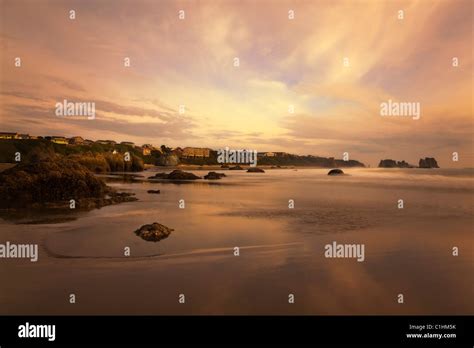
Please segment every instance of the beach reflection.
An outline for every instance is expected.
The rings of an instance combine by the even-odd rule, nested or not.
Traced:
[[[3,314],[300,314],[469,314],[474,310],[473,291],[474,258],[472,171],[449,172],[406,170],[348,170],[349,176],[335,178],[326,176],[326,170],[314,169],[285,170],[281,169],[255,175],[243,172],[231,172],[217,184],[204,182],[186,185],[113,180],[109,183],[119,189],[135,192],[140,201],[121,204],[79,214],[75,221],[30,225],[16,225],[9,221],[0,221],[1,240],[41,244],[40,261],[35,264],[5,260],[0,269],[0,275],[12,280],[5,285],[0,301]],[[328,259],[324,257],[324,245],[334,242],[365,244],[365,262],[358,262],[354,259]],[[155,243],[144,241],[133,233],[139,227],[156,221],[175,230],[169,237]],[[72,309],[63,298],[65,289],[55,284],[66,284],[81,294],[82,302]],[[186,306],[178,305],[177,293],[186,293]],[[397,209],[397,201],[401,197],[405,203],[404,209]],[[405,304],[397,303],[397,294],[404,294]],[[179,199],[185,199],[186,209],[178,209]],[[124,257],[124,247],[131,247],[131,257]],[[460,248],[459,256],[451,256],[454,245]],[[295,304],[288,304],[289,293],[295,294]],[[160,189],[162,194],[147,194],[148,189]],[[295,200],[295,209],[288,209],[288,199]],[[234,247],[240,247],[240,256],[234,256]]]

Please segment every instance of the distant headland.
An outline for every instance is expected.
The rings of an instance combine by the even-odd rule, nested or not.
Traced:
[[[78,136],[68,138],[63,136],[34,136],[27,134],[0,132],[0,162],[7,163],[20,162],[15,157],[18,153],[23,156],[22,161],[28,160],[32,157],[43,157],[55,154],[62,155],[79,162],[95,172],[132,171],[138,171],[143,170],[144,164],[160,166],[175,166],[183,164],[198,165],[219,165],[218,156],[218,150],[208,148],[190,147],[179,147],[173,148],[163,145],[158,147],[150,144],[137,145],[128,141],[117,142],[113,140],[91,140]],[[273,166],[299,166],[331,168],[336,167],[365,167],[364,163],[354,160],[335,159],[334,157],[325,157],[310,155],[299,155],[282,152],[257,152],[258,165]],[[125,153],[129,154],[130,160],[125,162],[121,159]]]

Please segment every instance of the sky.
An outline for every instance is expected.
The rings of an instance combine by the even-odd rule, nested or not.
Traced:
[[[92,140],[109,139],[174,147],[185,146],[283,151],[303,155],[308,154],[341,158],[346,151],[350,157],[375,167],[381,159],[405,160],[416,165],[420,157],[435,157],[442,167],[474,167],[473,130],[473,2],[469,0],[415,1],[361,0],[344,1],[228,0],[151,1],[143,0],[94,0],[70,1],[0,0],[0,130],[42,135],[81,136]],[[95,102],[96,118],[55,116],[55,104],[64,100],[78,102]],[[380,104],[387,101],[420,103],[421,117],[380,116]],[[452,153],[458,152],[459,161],[452,161]],[[123,64],[126,57],[130,58],[130,67]],[[70,10],[75,10],[75,19],[70,18]],[[18,56],[22,66],[14,66]],[[458,66],[453,66],[453,57],[458,59]],[[179,105],[184,105],[184,113],[179,112]],[[184,10],[184,20],[178,17]]]

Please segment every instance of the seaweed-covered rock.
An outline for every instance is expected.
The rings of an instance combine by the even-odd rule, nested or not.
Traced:
[[[91,208],[128,201],[137,200],[128,193],[119,193],[105,184],[103,180],[97,177],[88,169],[79,163],[63,157],[44,159],[34,163],[21,164],[0,173],[0,208],[18,208],[37,207],[64,208],[68,207],[72,199],[77,208]]]
[[[117,172],[136,172],[144,170],[144,164],[141,158],[132,153],[129,154],[130,156],[129,160],[125,160],[124,154],[118,153],[111,153],[107,152],[103,153],[94,153],[89,152],[85,153],[68,155],[68,158],[85,166],[92,171],[96,173]]]
[[[264,173],[266,172],[262,169],[257,167],[250,167],[247,171],[247,172],[252,173]]]
[[[206,176],[205,174],[204,179],[211,180],[215,180],[223,178],[221,177],[225,177],[227,176],[223,173],[219,173],[211,171]]]
[[[159,241],[168,237],[174,229],[169,228],[161,224],[154,222],[155,223],[143,225],[135,231],[136,235],[147,241],[151,241],[155,242]]]
[[[339,175],[344,175],[344,172],[340,169],[333,169],[328,172],[328,175],[334,176]]]
[[[243,170],[243,168],[241,166],[237,165],[238,166],[229,167],[229,170]]]
[[[201,179],[200,177],[195,175],[195,174],[189,172],[185,172],[181,170],[173,170],[172,172],[168,174],[164,173],[158,173],[155,175],[151,177],[148,178],[151,179],[158,179],[177,180],[192,180]]]

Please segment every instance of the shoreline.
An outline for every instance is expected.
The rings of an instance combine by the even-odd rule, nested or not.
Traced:
[[[34,264],[26,260],[20,264],[6,258],[6,263],[13,269],[23,271],[12,274],[13,283],[6,284],[4,296],[1,302],[3,313],[48,315],[61,314],[107,315],[133,313],[139,315],[150,315],[158,313],[164,315],[186,314],[190,315],[223,314],[277,315],[303,313],[309,315],[324,315],[347,314],[345,303],[352,303],[350,312],[357,315],[380,314],[418,314],[428,310],[432,314],[455,313],[465,313],[472,309],[472,304],[464,300],[469,292],[468,284],[464,282],[456,288],[458,296],[456,301],[437,307],[438,292],[419,288],[410,288],[411,305],[399,306],[392,300],[391,291],[396,289],[400,278],[392,279],[392,274],[405,274],[403,286],[415,282],[433,261],[431,252],[444,244],[469,237],[468,231],[458,230],[454,235],[446,235],[434,223],[430,224],[433,230],[423,232],[410,242],[420,248],[424,247],[424,237],[434,234],[443,239],[428,243],[429,250],[423,250],[417,257],[419,265],[411,275],[405,273],[406,259],[411,260],[414,256],[408,244],[401,248],[396,248],[401,236],[408,237],[413,230],[420,230],[420,223],[408,229],[409,222],[401,232],[395,227],[387,227],[383,229],[386,239],[382,243],[377,237],[381,228],[371,227],[337,236],[339,241],[365,240],[370,251],[364,264],[372,270],[369,274],[358,264],[343,260],[324,261],[322,253],[314,254],[305,252],[305,248],[330,242],[334,239],[329,235],[315,235],[302,239],[295,236],[286,243],[241,245],[247,257],[241,260],[239,268],[251,273],[257,271],[254,265],[258,264],[267,271],[259,273],[258,285],[245,277],[234,274],[220,274],[223,284],[220,288],[228,292],[234,292],[234,296],[254,298],[243,306],[229,296],[219,296],[202,278],[213,279],[223,265],[233,268],[233,249],[231,244],[218,248],[192,249],[181,252],[157,255],[142,255],[130,258],[122,257],[63,257],[59,258],[49,254],[40,242],[54,236],[54,232],[40,231],[32,241],[41,245],[38,262]],[[281,278],[292,277],[292,265],[283,263],[289,252],[298,260],[298,267],[313,274],[313,280],[307,285],[298,282],[292,286],[297,291],[298,301],[294,307],[287,307],[279,298],[285,296],[287,289]],[[437,274],[443,281],[442,289],[446,291],[454,289],[454,280],[468,274],[469,268],[458,269],[456,261],[444,256],[437,256],[434,261],[437,266],[443,264],[446,270]],[[81,289],[81,303],[72,308],[63,300],[61,290],[54,286],[58,281]],[[190,306],[183,307],[174,301],[176,288],[185,289],[190,301]],[[367,290],[372,294],[373,303],[367,303],[363,292],[357,290],[354,284],[368,282]],[[27,286],[27,279],[37,278],[36,288],[42,290],[39,305],[33,288]],[[17,284],[23,285],[27,300],[18,301],[15,291]],[[346,282],[338,276],[349,271],[358,282]],[[31,233],[24,233],[21,238],[15,238],[17,242],[31,241]],[[117,307],[113,298],[119,294],[128,294],[122,298],[121,306]],[[115,296],[102,295],[97,303],[97,292],[100,288]],[[466,263],[471,258],[466,250],[458,262]],[[247,286],[235,289],[231,286],[237,281],[244,282]],[[135,299],[144,295],[151,300],[141,304]],[[211,304],[208,300],[207,291],[217,296]],[[196,267],[207,270],[203,273],[195,272]],[[312,289],[318,289],[319,296],[312,295]],[[165,295],[159,298],[152,296],[158,292]],[[167,282],[155,282],[157,278],[167,279]],[[383,252],[372,252],[383,245]],[[177,273],[186,275],[185,279],[176,277]],[[390,255],[390,263],[382,262]],[[381,283],[390,284],[387,288],[381,287]],[[46,301],[46,294],[55,294]],[[5,235],[13,240],[12,232]],[[381,264],[391,272],[384,272]],[[330,284],[319,284],[323,279]],[[414,301],[423,297],[424,301]],[[325,267],[317,266],[323,262]],[[77,278],[78,273],[84,277]]]
[[[121,191],[134,192],[139,201],[108,206],[88,212],[74,212],[74,220],[31,225],[15,224],[0,218],[0,233],[2,239],[21,244],[39,244],[39,261],[5,259],[6,273],[11,281],[6,284],[0,304],[4,313],[69,314],[204,314],[379,314],[460,313],[468,312],[474,304],[466,299],[469,293],[473,236],[470,232],[473,210],[468,201],[472,194],[472,178],[458,180],[426,180],[425,174],[438,174],[444,171],[375,170],[353,169],[353,176],[333,178],[326,175],[327,167],[297,171],[287,169],[280,172],[270,171],[266,178],[241,172],[229,174],[229,185],[162,185],[160,195],[151,195],[146,192],[156,184],[125,182],[113,186]],[[334,243],[365,244],[365,262],[348,259],[324,258],[324,245]],[[155,221],[175,230],[170,236],[156,243],[141,240],[134,232],[138,227]],[[78,294],[78,303],[73,307],[65,300],[64,289],[55,284],[66,284]],[[397,304],[394,297],[400,290],[407,294],[407,306]],[[455,300],[439,305],[439,293],[452,293]],[[397,210],[396,199],[405,198],[408,204],[404,210]],[[286,300],[290,291],[297,296],[294,306],[288,307]],[[186,306],[180,305],[175,299],[180,292],[186,293]],[[459,256],[452,257],[452,246],[460,246]],[[434,266],[437,270],[436,278],[425,276]],[[178,209],[179,199],[186,199],[186,209]],[[295,200],[295,209],[288,209],[289,198]],[[236,245],[241,249],[239,258],[233,255]],[[124,256],[124,247],[132,248],[129,256]],[[22,297],[18,297],[18,288],[23,289]],[[28,287],[32,279],[36,287]],[[122,306],[115,306],[119,298]]]

